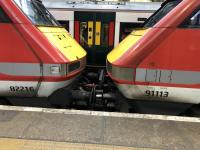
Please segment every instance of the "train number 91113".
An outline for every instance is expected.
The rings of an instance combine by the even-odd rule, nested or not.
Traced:
[[[151,97],[162,97],[167,98],[169,96],[169,92],[163,91],[158,91],[150,90],[146,90],[145,93],[146,96]]]

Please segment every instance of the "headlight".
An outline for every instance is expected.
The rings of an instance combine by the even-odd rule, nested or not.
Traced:
[[[43,71],[44,74],[42,75],[47,76],[65,76],[73,72],[77,71],[81,69],[84,69],[86,65],[86,58],[84,58],[78,61],[66,64],[44,64]]]
[[[61,67],[59,66],[51,66],[50,69],[51,74],[56,75],[61,73]]]

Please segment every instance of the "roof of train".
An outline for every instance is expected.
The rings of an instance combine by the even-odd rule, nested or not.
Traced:
[[[59,0],[43,0],[43,4],[49,9],[64,9],[83,10],[102,10],[121,11],[154,11],[158,9],[161,5],[161,3],[159,2],[118,2],[98,1],[92,2],[94,1],[81,1],[73,0],[75,1]]]

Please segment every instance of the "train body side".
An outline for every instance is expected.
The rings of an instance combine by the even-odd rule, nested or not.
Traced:
[[[200,32],[199,27],[185,27],[184,25],[188,19],[197,14],[198,16],[200,2],[197,0],[195,1],[183,0],[171,11],[168,14],[152,27],[146,29],[140,36],[135,33],[132,33],[132,38],[139,36],[141,37],[132,44],[132,45],[124,50],[124,49],[118,47],[111,52],[108,56],[108,61],[107,66],[108,72],[112,79],[113,79],[124,96],[130,99],[143,99],[187,103],[199,103],[200,87],[200,64],[199,60],[200,52],[200,46],[198,40],[200,37]],[[115,52],[121,50],[121,54]]]
[[[60,27],[47,27],[34,25],[22,11],[14,0],[2,0],[0,3],[0,8],[5,17],[6,15],[9,20],[0,22],[0,31],[1,35],[0,38],[1,42],[0,51],[0,96],[14,96],[43,97],[47,97],[57,90],[66,86],[70,84],[77,75],[84,69],[85,63],[85,57],[86,53],[69,35],[66,30]],[[79,63],[79,67],[74,70],[69,70],[70,66],[77,63]],[[65,42],[68,41],[67,45],[62,45],[63,41]],[[60,42],[63,47],[58,47],[58,42]],[[74,47],[77,49],[70,53]]]

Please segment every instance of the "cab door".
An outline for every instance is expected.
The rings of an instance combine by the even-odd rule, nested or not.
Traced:
[[[105,66],[106,58],[107,54],[114,48],[114,42],[115,22],[115,13],[111,12],[82,12],[78,11],[80,12],[75,12],[75,36],[74,34],[75,39],[79,42],[82,47],[87,50],[88,55],[87,56],[87,65],[90,66]]]

